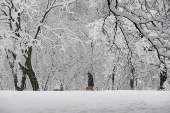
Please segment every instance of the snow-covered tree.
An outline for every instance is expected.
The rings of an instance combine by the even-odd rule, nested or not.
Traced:
[[[4,0],[0,2],[1,8],[1,13],[0,20],[3,20],[2,25],[4,25],[2,30],[0,34],[2,38],[0,42],[5,44],[2,49],[6,55],[7,60],[8,59],[12,74],[14,78],[15,88],[17,90],[23,90],[25,87],[26,74],[28,76],[32,86],[33,90],[39,90],[39,84],[36,76],[35,71],[32,65],[32,53],[34,49],[41,48],[42,40],[45,38],[40,35],[43,35],[43,28],[53,31],[51,28],[46,25],[46,22],[49,14],[53,9],[58,8],[65,9],[68,13],[69,11],[68,5],[71,3],[75,2],[75,0],[60,1],[54,0],[34,0],[30,1],[24,0]],[[21,86],[19,87],[17,86],[18,78],[18,69],[22,70],[22,77]],[[52,32],[57,38],[61,38],[57,33],[53,32]],[[47,39],[45,40],[49,40],[51,39]],[[59,45],[63,47],[61,44]]]
[[[170,51],[170,44],[169,39],[170,33],[169,29],[170,23],[169,16],[170,18],[170,4],[169,0],[0,0],[0,7],[0,62],[1,66],[0,79],[0,89],[21,90],[51,90],[63,87],[64,90],[84,90],[87,86],[87,72],[91,72],[94,78],[95,88],[99,90],[118,89],[146,89],[150,87],[155,90],[159,84],[159,73],[164,72],[168,73],[170,67],[169,63]]]

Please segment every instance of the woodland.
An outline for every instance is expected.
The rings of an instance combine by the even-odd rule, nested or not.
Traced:
[[[165,73],[167,76],[167,81],[169,81],[170,61],[170,0],[0,0],[0,90],[31,91],[52,91],[55,89],[61,89],[65,91],[70,90],[86,90],[88,77],[86,73],[90,72],[94,78],[94,90],[156,90],[160,84],[160,73]]]

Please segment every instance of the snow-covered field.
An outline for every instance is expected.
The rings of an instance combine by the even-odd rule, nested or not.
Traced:
[[[45,92],[21,92],[1,91],[0,94],[0,113],[170,113],[170,91],[118,91],[114,90],[116,91],[67,91],[59,92],[61,91]]]

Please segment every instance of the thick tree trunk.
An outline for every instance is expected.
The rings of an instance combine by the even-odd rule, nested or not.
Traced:
[[[161,61],[160,66],[160,89],[164,89],[163,86],[163,85],[167,78],[167,68],[165,62],[165,57],[161,56],[160,59],[160,63]]]
[[[29,47],[28,51],[27,54],[28,52],[28,57],[26,59],[26,64],[25,64],[27,68],[27,72],[26,72],[30,80],[32,87],[34,91],[38,91],[39,89],[39,85],[37,79],[35,75],[35,73],[32,67],[31,59],[32,51],[32,47]]]
[[[134,78],[130,79],[130,82],[131,90],[134,90],[134,79],[132,79]]]

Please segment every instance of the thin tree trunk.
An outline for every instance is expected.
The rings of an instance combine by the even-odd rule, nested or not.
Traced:
[[[135,76],[134,77],[135,67],[134,69],[133,65],[131,65],[131,69],[132,79],[130,79],[130,81],[131,89],[134,90],[134,86]]]
[[[112,77],[112,90],[114,90],[114,76],[115,76],[113,72]]]
[[[49,76],[47,78],[45,86],[44,91],[46,91],[48,87],[47,85],[50,77],[50,73]]]
[[[114,90],[114,86],[115,74],[116,66],[114,66],[112,76],[112,90]]]
[[[21,86],[20,87],[17,85],[18,81],[17,74],[15,72],[14,67],[14,63],[16,59],[16,55],[11,51],[8,50],[9,53],[12,54],[13,58],[13,61],[10,60],[7,52],[6,51],[7,57],[7,59],[9,63],[9,65],[11,69],[12,74],[14,79],[14,84],[16,92],[17,91],[23,91],[24,90],[26,85],[25,86],[26,77],[23,71],[23,75],[25,76],[22,77]]]

